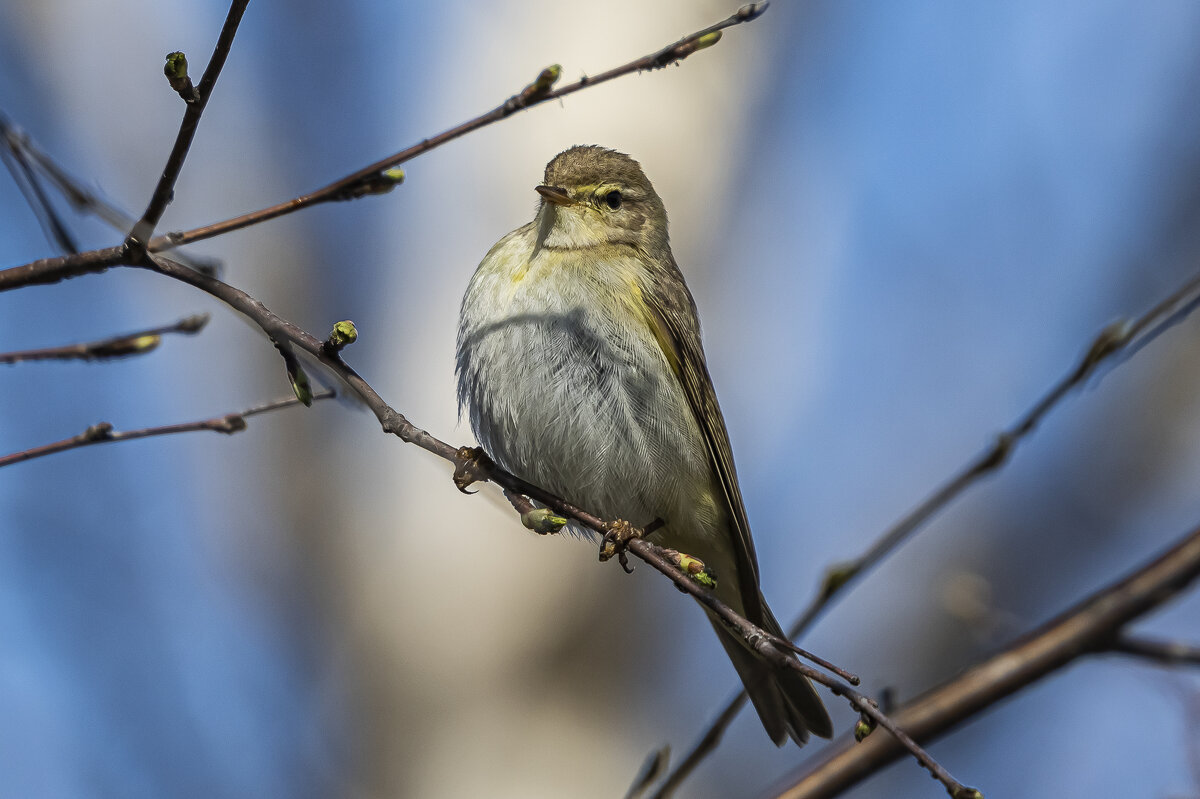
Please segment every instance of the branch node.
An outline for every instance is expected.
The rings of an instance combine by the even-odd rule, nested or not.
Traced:
[[[1128,319],[1119,319],[1106,326],[1096,337],[1076,370],[1076,375],[1081,379],[1092,372],[1098,364],[1110,355],[1124,347],[1131,338],[1134,327]]]
[[[384,195],[403,183],[406,177],[405,169],[394,167],[366,175],[359,179],[354,181],[336,193],[330,198],[334,201],[347,201],[357,199],[369,195]]]
[[[534,80],[506,102],[504,106],[505,116],[514,113],[543,98],[549,93],[562,74],[562,67],[558,64],[553,64],[542,70]]]
[[[770,3],[765,0],[763,2],[747,4],[739,8],[735,14],[736,19],[740,22],[746,22],[756,18],[765,12]]]
[[[826,600],[838,592],[841,588],[858,574],[861,568],[861,561],[856,560],[835,563],[826,570],[819,594],[822,601]]]
[[[247,423],[245,419],[241,414],[235,413],[231,413],[222,418],[221,422],[213,426],[214,431],[229,435],[243,431],[247,429]]]
[[[88,427],[78,438],[84,442],[92,442],[105,441],[111,439],[113,434],[113,424],[106,422],[101,422]]]
[[[1016,443],[1016,439],[1012,433],[1006,432],[997,435],[991,449],[979,463],[976,470],[977,473],[983,473],[999,468],[1009,457]]]

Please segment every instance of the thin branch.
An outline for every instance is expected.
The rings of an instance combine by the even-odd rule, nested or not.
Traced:
[[[1134,656],[1168,666],[1183,665],[1200,665],[1200,646],[1178,641],[1152,639],[1126,634],[1117,637],[1108,647],[1110,652]]]
[[[893,720],[920,742],[931,741],[963,721],[1081,657],[1108,650],[1114,635],[1129,623],[1178,595],[1200,576],[1200,527],[1190,532],[1161,555],[1125,577],[1110,584],[965,673],[913,700],[891,716]],[[825,754],[821,762],[795,778],[793,785],[778,795],[780,799],[812,799],[835,796],[905,753],[887,736],[871,736],[860,744],[847,743]]]
[[[123,244],[118,246],[87,251],[80,253],[40,259],[21,265],[0,270],[0,292],[33,285],[48,285],[90,274],[100,274],[115,266],[128,265],[129,251]]]
[[[240,229],[322,203],[356,198],[368,194],[387,192],[393,184],[384,173],[418,156],[474,131],[502,120],[518,112],[630,74],[662,68],[682,60],[698,50],[716,43],[721,30],[755,19],[765,11],[768,2],[745,5],[725,20],[693,33],[661,49],[594,76],[586,77],[557,89],[550,88],[560,71],[554,67],[548,68],[532,84],[489,111],[367,166],[312,192],[270,207],[184,232],[170,233],[154,238],[149,245],[149,251],[159,252]]]
[[[225,434],[233,434],[246,429],[246,418],[299,404],[294,396],[260,405],[238,412],[199,421],[127,431],[116,431],[109,422],[101,422],[91,426],[78,435],[49,444],[0,457],[0,468],[52,454],[95,444],[108,443],[182,433],[208,430]],[[327,399],[335,396],[335,392],[328,390],[314,395],[313,400]]]
[[[997,437],[991,447],[964,466],[960,471],[886,531],[864,552],[855,559],[829,568],[819,592],[787,631],[790,639],[799,639],[816,621],[836,596],[860,578],[972,485],[1004,465],[1018,446],[1065,397],[1088,380],[1103,364],[1115,368],[1194,310],[1200,300],[1200,274],[1195,274],[1145,313],[1131,322],[1119,321],[1108,326],[1093,340],[1082,358],[1067,374],[1051,387],[1034,406]],[[719,744],[725,730],[745,705],[748,697],[743,689],[725,705],[656,792],[653,799],[666,799]]]
[[[368,166],[313,192],[258,211],[181,233],[170,233],[152,238],[144,248],[149,252],[160,252],[257,224],[320,203],[385,192],[398,183],[400,178],[388,173],[390,169],[475,130],[500,121],[520,111],[632,73],[662,68],[685,58],[698,50],[716,43],[721,30],[755,19],[764,12],[768,4],[764,2],[744,6],[725,20],[689,35],[666,47],[623,65],[554,90],[550,88],[557,71],[552,69],[544,70],[537,80],[493,110]],[[136,241],[127,240],[123,245],[79,254],[42,259],[0,271],[0,292],[29,285],[45,285],[88,274],[101,273],[115,265],[135,265],[140,251]]]
[[[79,249],[66,226],[46,194],[35,170],[25,151],[23,137],[9,122],[6,116],[0,113],[0,139],[3,145],[0,149],[0,155],[27,203],[34,211],[46,235],[59,250],[66,253],[75,253]]]
[[[139,260],[161,217],[174,195],[174,187],[185,161],[201,117],[229,53],[240,22],[249,0],[233,0],[205,72],[192,100],[187,103],[184,116],[173,147],[162,174],[143,215],[130,231],[125,243],[134,255],[134,260]]]
[[[5,353],[0,353],[0,365],[42,360],[103,360],[150,353],[157,348],[163,335],[179,333],[191,335],[200,332],[210,320],[210,314],[204,313],[187,317],[173,324],[144,330],[91,342]]]
[[[75,211],[93,215],[124,235],[132,228],[136,220],[129,214],[91,191],[33,142],[27,133],[12,123],[0,112],[0,138],[5,146],[0,152],[10,164],[10,169],[46,232],[52,244],[62,252],[73,254],[77,252],[75,244],[48,198],[40,188],[39,176],[54,186]],[[216,260],[178,253],[174,257],[189,267],[216,275],[219,265]],[[24,190],[27,183],[32,187],[29,191]]]

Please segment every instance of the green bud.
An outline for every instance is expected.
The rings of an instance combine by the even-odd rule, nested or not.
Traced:
[[[554,84],[558,81],[562,73],[562,67],[558,64],[554,64],[542,70],[537,77],[531,87],[536,93],[543,93],[550,90]]]
[[[309,380],[303,368],[297,363],[290,364],[288,370],[289,377],[293,391],[297,399],[307,407],[311,407],[313,400],[313,394]]]
[[[358,337],[357,329],[352,321],[348,320],[336,322],[327,340],[327,345],[335,351],[339,351],[356,341]]]
[[[860,743],[868,737],[875,730],[875,724],[864,719],[860,718],[856,723],[853,732],[855,740]]]
[[[177,51],[167,55],[165,60],[164,73],[172,89],[178,93],[182,99],[190,103],[198,99],[197,93],[188,74],[188,64],[185,54]]]
[[[695,42],[695,50],[701,50],[712,46],[719,42],[722,37],[722,31],[718,30],[706,34],[698,38]]]
[[[540,534],[552,534],[557,533],[568,523],[568,519],[554,514],[551,510],[544,508],[538,508],[521,514],[521,522],[528,529]]]
[[[832,596],[857,574],[861,567],[856,561],[846,561],[834,565],[827,569],[821,591],[821,596],[827,598]]]
[[[189,76],[187,75],[188,65],[186,56],[183,52],[177,51],[168,54],[165,60],[164,73],[174,87],[174,81],[185,79]]]

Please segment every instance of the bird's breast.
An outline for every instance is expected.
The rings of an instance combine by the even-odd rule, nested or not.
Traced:
[[[484,449],[506,469],[604,518],[623,518],[642,526],[659,517],[681,533],[708,535],[719,523],[719,512],[712,498],[712,477],[703,440],[683,390],[638,306],[642,299],[636,288],[636,263],[588,259],[588,254],[542,251],[522,264],[499,244],[478,269],[465,296],[460,323],[458,354],[459,398]]]

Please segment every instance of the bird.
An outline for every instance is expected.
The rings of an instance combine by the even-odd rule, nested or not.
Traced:
[[[646,539],[699,559],[716,574],[715,597],[769,633],[784,636],[761,591],[757,560],[725,425],[705,360],[695,302],[671,251],[665,206],[638,162],[622,152],[594,145],[579,145],[559,153],[546,166],[534,220],[508,233],[491,248],[472,275],[461,304],[456,353],[459,414],[465,413],[484,452],[506,471],[606,520],[622,520],[651,529]],[[712,626],[745,687],[767,734],[776,745],[832,735],[831,719],[810,681],[796,670],[775,668],[706,609]]]

